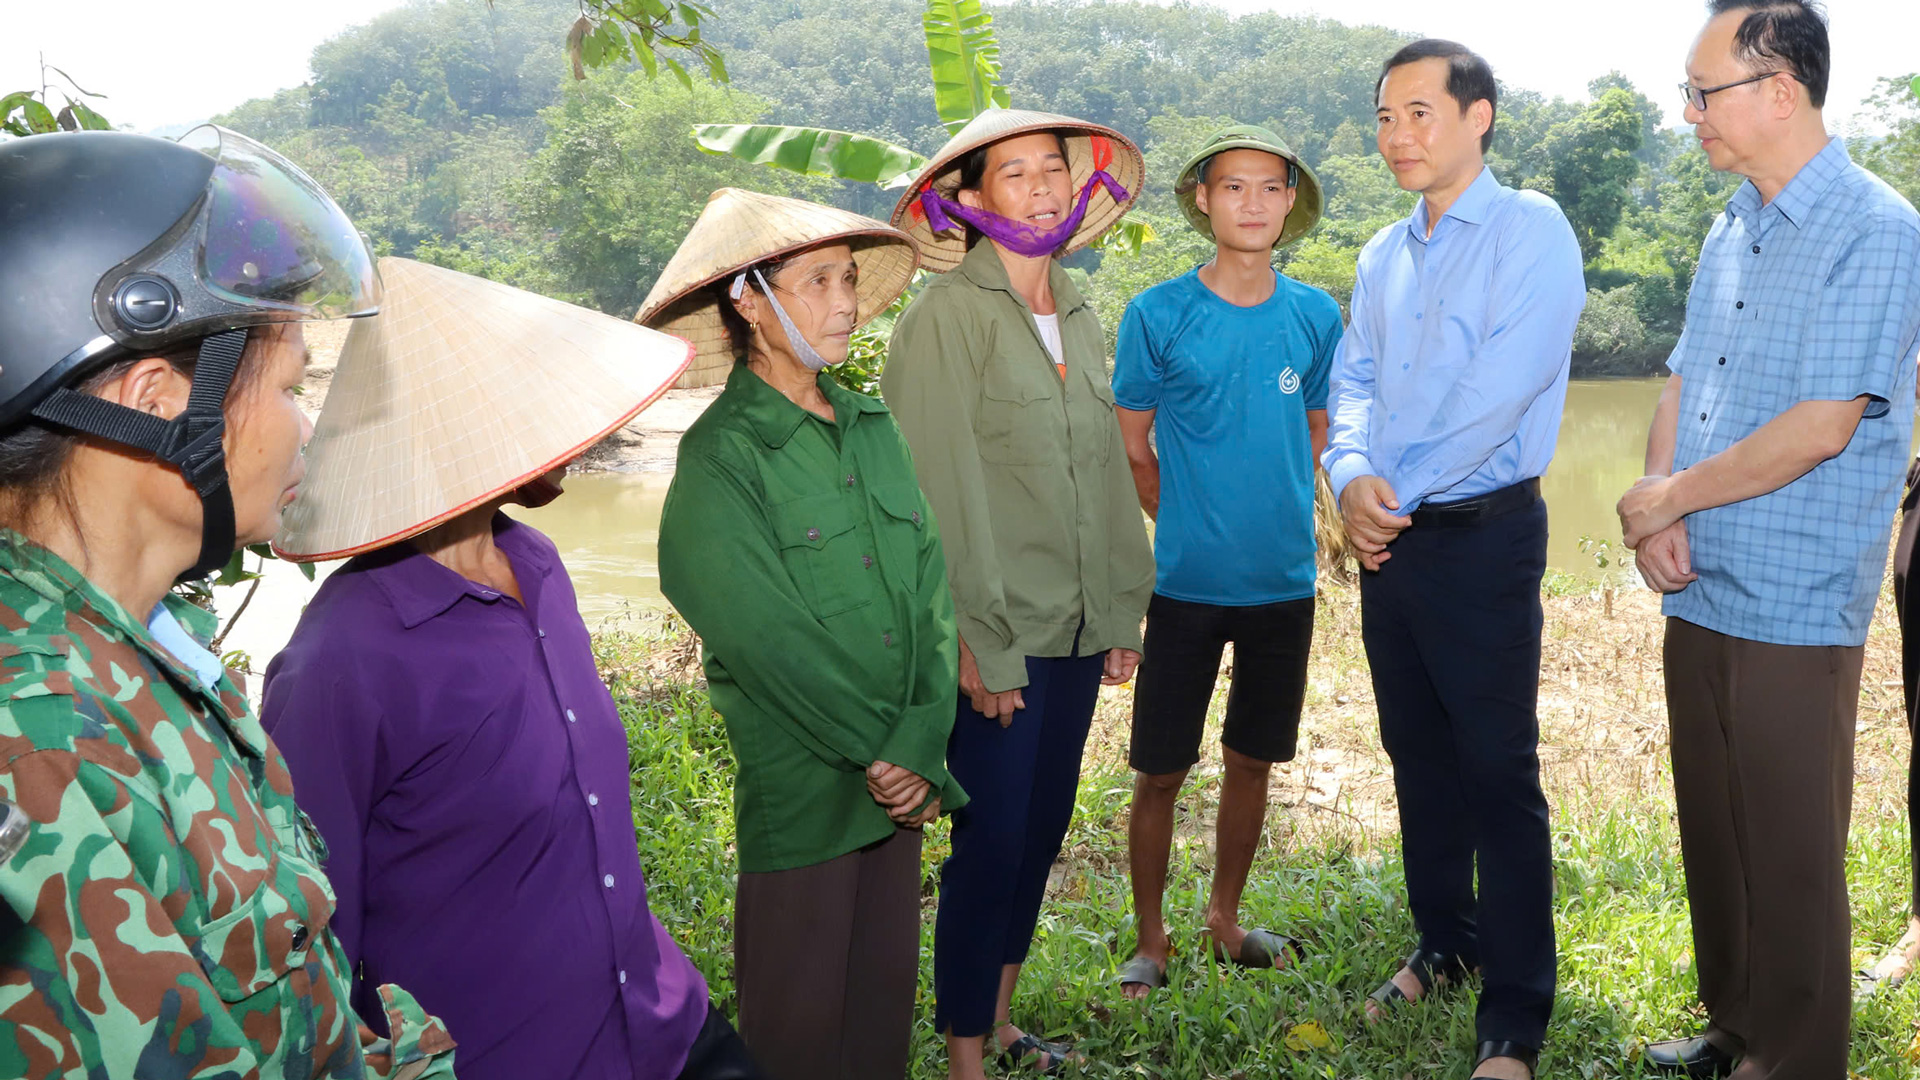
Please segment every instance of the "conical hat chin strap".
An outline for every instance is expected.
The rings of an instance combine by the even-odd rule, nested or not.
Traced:
[[[201,341],[187,406],[178,416],[168,421],[65,386],[56,390],[34,408],[33,415],[43,421],[145,452],[178,469],[197,492],[203,507],[202,546],[196,565],[179,579],[185,581],[203,577],[228,564],[235,550],[236,521],[223,444],[226,425],[224,406],[247,342],[246,328],[215,333]]]
[[[760,270],[756,266],[751,271],[784,331],[795,356],[807,370],[817,372],[825,369],[829,364],[797,329],[780,303],[773,294],[773,290]],[[748,271],[742,271],[734,278],[728,294],[736,300],[742,297],[746,288]]]

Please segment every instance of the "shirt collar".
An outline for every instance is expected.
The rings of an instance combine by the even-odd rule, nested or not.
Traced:
[[[774,450],[783,446],[812,414],[775,389],[745,364],[735,364],[727,380],[726,392],[736,398],[739,409],[765,444]],[[865,394],[860,394],[840,386],[828,372],[820,372],[815,380],[835,412],[836,425],[843,430],[848,429],[860,414],[882,414],[888,411],[882,402]]]
[[[501,592],[475,582],[446,567],[404,541],[360,558],[373,583],[384,593],[404,627],[411,630],[449,611],[464,598],[470,597],[487,605],[501,602]],[[537,584],[553,571],[552,562],[540,545],[531,542],[528,527],[497,511],[493,521],[495,543],[507,554],[517,573],[536,579],[521,581],[522,594],[530,598],[537,594]]]
[[[1821,151],[1808,161],[1769,204],[1762,206],[1760,194],[1751,180],[1744,182],[1729,202],[1726,213],[1733,218],[1756,215],[1769,208],[1774,209],[1797,228],[1803,226],[1820,200],[1845,171],[1851,160],[1843,139],[1837,136],[1831,138]]]
[[[1470,224],[1483,224],[1487,219],[1500,186],[1490,167],[1484,167],[1473,182],[1454,202],[1442,216],[1442,221],[1451,218]],[[1415,238],[1424,243],[1431,239],[1428,227],[1428,205],[1423,196],[1417,200],[1413,213],[1408,220],[1408,228]]]
[[[1027,301],[1013,288],[1005,265],[991,241],[982,239],[967,252],[957,271],[980,288],[1005,292],[1025,309]],[[1064,317],[1088,303],[1058,259],[1050,263],[1049,279],[1056,305],[1056,313]]]
[[[135,618],[117,601],[56,554],[12,530],[0,529],[0,575],[9,576],[45,600],[62,606],[109,637],[130,642],[188,687],[201,686],[209,696],[217,693],[218,679],[205,683],[194,668],[180,660],[159,643],[144,622]],[[160,602],[195,642],[205,648],[218,628],[215,615],[170,592]]]

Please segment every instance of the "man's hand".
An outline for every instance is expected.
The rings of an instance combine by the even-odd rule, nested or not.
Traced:
[[[1113,648],[1105,656],[1103,677],[1101,681],[1103,685],[1123,685],[1132,679],[1142,658],[1139,652],[1122,648]]]
[[[1364,475],[1352,480],[1341,493],[1338,500],[1346,530],[1356,550],[1358,559],[1365,569],[1376,571],[1390,556],[1386,546],[1411,524],[1411,518],[1394,513],[1399,509],[1397,496],[1388,482],[1378,476]]]
[[[1691,570],[1689,544],[1685,521],[1683,519],[1642,540],[1636,552],[1635,565],[1646,584],[1657,593],[1678,593],[1698,577]]]
[[[1616,507],[1626,546],[1637,551],[1641,542],[1681,520],[1683,515],[1676,512],[1672,504],[1672,477],[1650,474],[1639,479],[1619,501]]]
[[[987,690],[982,682],[974,655],[962,637],[960,644],[959,684],[961,691],[969,697],[972,707],[988,719],[998,719],[1004,729],[1011,726],[1014,711],[1025,708],[1024,698],[1020,689],[997,693]]]

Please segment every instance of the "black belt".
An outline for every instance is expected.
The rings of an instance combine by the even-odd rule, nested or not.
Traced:
[[[1448,503],[1427,503],[1412,512],[1411,519],[1415,526],[1436,527],[1470,526],[1529,506],[1540,499],[1538,478],[1533,478],[1483,495]]]

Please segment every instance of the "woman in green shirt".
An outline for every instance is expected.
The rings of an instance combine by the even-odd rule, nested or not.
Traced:
[[[851,332],[904,292],[919,261],[910,239],[880,222],[815,204],[732,189],[717,190],[636,318],[694,342],[697,354],[687,383],[725,381],[726,389],[684,436],[659,530],[661,589],[702,639],[712,702],[724,719],[736,760],[735,805],[741,874],[736,896],[735,960],[740,1032],[764,1068],[778,1080],[903,1077],[906,1071],[918,974],[921,824],[966,802],[944,764],[957,672],[957,641],[939,537],[899,430],[881,402],[840,387],[824,369],[846,359]]]
[[[924,169],[892,216],[918,243],[929,268],[953,271],[930,284],[900,318],[881,385],[913,450],[922,487],[946,529],[949,574],[961,638],[960,696],[947,758],[975,800],[954,819],[952,855],[943,867],[935,950],[936,1028],[947,1036],[951,1077],[978,1080],[990,1030],[1004,1058],[1052,1071],[1069,1059],[1069,1046],[1042,1042],[1010,1023],[1011,998],[1072,813],[1084,747],[1100,685],[1126,683],[1140,660],[1141,626],[1154,583],[1154,567],[1113,407],[1099,322],[1056,258],[1094,240],[1125,212],[1145,173],[1137,148],[1111,129],[1049,114],[995,109],[971,121]]]

